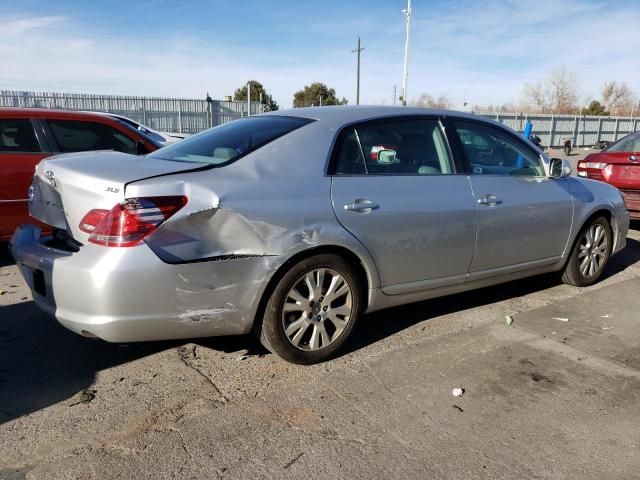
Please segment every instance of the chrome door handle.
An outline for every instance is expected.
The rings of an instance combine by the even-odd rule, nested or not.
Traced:
[[[344,205],[344,210],[362,213],[368,213],[380,207],[379,204],[370,201],[366,199],[356,199],[353,203],[349,203]]]
[[[482,197],[480,197],[477,201],[477,203],[481,205],[492,206],[498,205],[502,203],[502,200],[498,199],[495,195],[489,194]]]

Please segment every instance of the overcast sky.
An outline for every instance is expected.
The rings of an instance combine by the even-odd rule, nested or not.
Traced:
[[[355,54],[351,53],[360,34],[365,49],[362,55],[361,103],[391,103],[394,83],[400,91],[404,42],[404,0],[325,0],[321,1],[247,0],[109,0],[0,0],[0,89],[108,93],[157,96],[204,97],[207,90],[215,99],[230,94],[248,79],[260,80],[283,108],[291,105],[293,92],[314,81],[323,81],[354,103],[355,97]],[[524,83],[542,77],[555,66],[563,64],[576,73],[580,86],[580,100],[597,96],[605,80],[626,81],[635,92],[640,94],[640,0],[597,1],[591,0],[484,0],[413,0],[408,93],[411,100],[422,93],[447,94],[458,109],[465,99],[471,104],[485,105],[519,101]]]

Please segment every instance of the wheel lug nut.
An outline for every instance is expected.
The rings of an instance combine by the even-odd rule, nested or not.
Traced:
[[[319,301],[322,302],[324,301],[324,297],[320,297]]]
[[[321,320],[321,316],[318,315],[316,318],[317,321],[320,321]]]
[[[327,311],[328,307],[329,306],[324,306],[323,309],[323,311]]]

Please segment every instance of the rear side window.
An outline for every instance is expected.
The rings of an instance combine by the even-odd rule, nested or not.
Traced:
[[[137,153],[136,142],[111,126],[99,123],[75,121],[57,120],[50,120],[47,122],[61,153],[97,150],[113,150],[133,154]]]
[[[338,147],[335,174],[376,175],[438,175],[455,173],[452,157],[445,137],[438,121],[434,119],[390,119],[352,127],[344,133]]]
[[[222,165],[229,163],[286,134],[311,122],[313,120],[296,117],[273,116],[266,116],[262,117],[254,117],[233,121],[198,134],[154,152],[150,157],[166,160]]]
[[[8,152],[25,153],[34,153],[42,151],[36,138],[32,124],[29,119],[0,119],[0,153]]]
[[[640,152],[640,132],[638,133],[632,134],[622,139],[605,150],[608,152]]]

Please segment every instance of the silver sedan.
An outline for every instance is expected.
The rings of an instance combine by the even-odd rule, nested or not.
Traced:
[[[619,191],[604,183],[570,176],[571,168],[566,161],[548,158],[514,131],[494,122],[464,113],[395,107],[324,107],[276,112],[240,120],[206,131],[141,158],[116,152],[93,152],[52,157],[39,163],[29,194],[31,215],[55,228],[53,237],[41,237],[38,227],[23,224],[14,234],[10,247],[38,305],[76,333],[113,342],[125,342],[256,333],[269,350],[292,362],[307,364],[328,359],[346,342],[363,313],[548,272],[559,272],[565,282],[579,286],[592,285],[601,276],[610,256],[623,248],[630,219]]]

